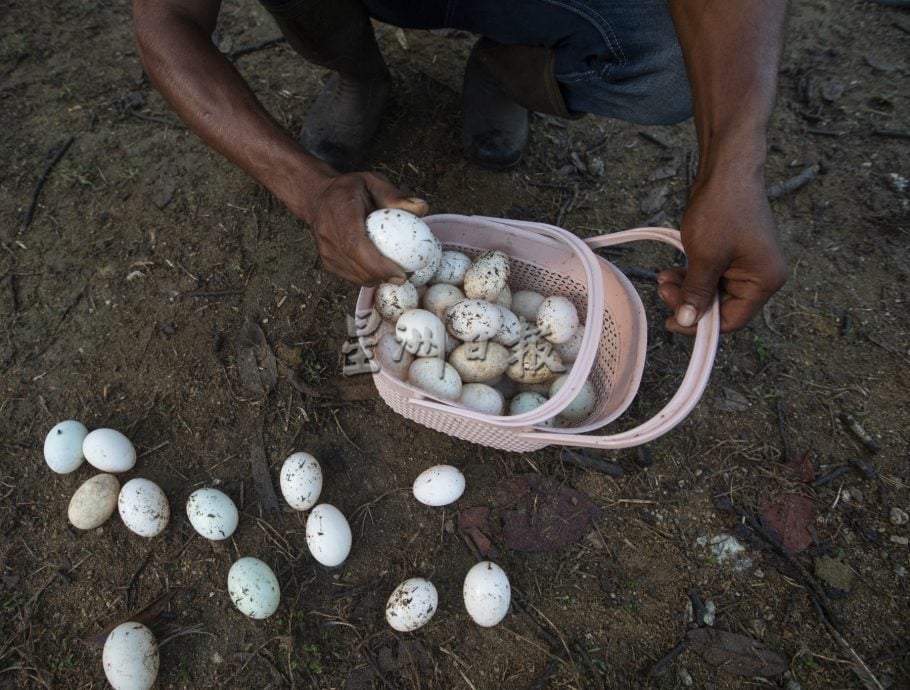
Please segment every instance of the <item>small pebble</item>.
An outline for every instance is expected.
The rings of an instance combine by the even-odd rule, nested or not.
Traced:
[[[907,524],[910,519],[908,516],[907,512],[896,506],[891,508],[890,515],[890,520],[892,524],[899,526]]]
[[[898,545],[907,546],[910,541],[907,536],[893,535],[890,537],[890,541]]]
[[[905,578],[907,575],[907,569],[903,565],[899,565],[894,568],[895,575],[900,578]]]

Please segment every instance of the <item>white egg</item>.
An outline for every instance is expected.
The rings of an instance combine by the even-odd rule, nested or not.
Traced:
[[[485,627],[491,627],[497,624],[504,618],[508,611],[511,598],[511,590],[508,578],[502,569],[494,563],[486,561],[482,561],[473,566],[466,575],[463,588],[463,597],[466,610],[473,620],[479,625]]]
[[[577,421],[585,419],[593,413],[596,405],[596,396],[593,387],[589,381],[585,381],[575,398],[565,407],[560,411],[560,417],[570,421]],[[550,386],[549,394],[551,398],[562,388],[568,378],[566,374],[555,379]]]
[[[104,672],[111,686],[116,690],[149,690],[155,683],[158,674],[160,660],[156,638],[150,629],[138,622],[130,621],[117,626],[109,634],[104,644],[102,657]]]
[[[187,516],[192,526],[199,534],[207,539],[218,541],[229,538],[237,528],[239,520],[239,514],[235,504],[229,496],[217,489],[211,488],[200,488],[190,494],[187,500],[186,507]]]
[[[381,369],[395,378],[403,380],[407,377],[408,370],[414,359],[413,355],[405,350],[404,346],[394,335],[386,334],[380,337],[373,349],[373,354]]]
[[[239,611],[248,617],[259,620],[271,616],[277,609],[280,603],[280,586],[272,569],[265,562],[253,557],[243,557],[236,561],[229,570],[227,586],[230,598]]]
[[[395,321],[406,311],[417,308],[419,300],[417,290],[411,282],[406,282],[400,286],[389,283],[381,283],[376,290],[374,298],[375,307],[384,320]]]
[[[436,248],[432,256],[426,265],[415,271],[409,277],[407,281],[418,287],[422,287],[429,283],[440,266],[442,254],[442,246],[438,239],[434,237]]]
[[[59,474],[67,474],[78,468],[84,460],[83,451],[83,442],[88,433],[87,427],[75,420],[68,420],[56,424],[47,435],[44,442],[44,458],[51,470]]]
[[[482,341],[490,340],[499,333],[503,322],[503,314],[498,306],[480,299],[465,299],[453,305],[446,310],[445,315],[446,327],[451,334],[462,341]]]
[[[518,316],[532,323],[536,322],[537,315],[540,305],[544,300],[544,296],[536,292],[532,291],[523,290],[513,293],[512,298],[511,310]]]
[[[504,408],[504,398],[502,393],[488,384],[480,383],[470,383],[464,385],[458,401],[463,406],[475,411],[494,416],[502,415]]]
[[[308,547],[315,560],[327,567],[335,567],[341,565],[350,553],[352,542],[352,534],[348,523],[344,515],[335,507],[329,504],[321,504],[314,507],[307,518],[306,527],[306,538]]]
[[[523,414],[537,408],[548,400],[547,398],[539,393],[530,391],[525,391],[518,394],[510,401],[509,408],[509,414],[514,415]]]
[[[425,309],[435,314],[438,318],[443,319],[446,309],[454,304],[465,299],[464,293],[456,286],[444,283],[439,283],[429,287],[424,295],[422,304]]]
[[[441,359],[433,358],[418,358],[411,365],[408,375],[408,381],[416,387],[436,397],[446,400],[455,400],[459,397],[462,387],[462,382],[458,373],[451,365]]]
[[[314,456],[305,452],[296,452],[289,456],[283,463],[280,474],[280,489],[288,505],[295,510],[302,511],[308,510],[317,503],[323,484],[323,476],[320,464]]]
[[[431,279],[433,283],[444,283],[459,286],[463,284],[465,271],[471,266],[471,259],[466,255],[457,251],[443,251],[439,268]]]
[[[84,438],[82,451],[85,458],[92,466],[104,472],[120,473],[128,471],[134,467],[136,460],[136,452],[134,446],[126,436],[117,430],[101,428],[90,432]]]
[[[403,343],[407,351],[419,357],[435,357],[445,345],[445,328],[441,320],[432,313],[423,309],[412,309],[403,313],[396,322],[396,337]]]
[[[510,275],[510,265],[508,257],[500,250],[490,250],[478,256],[465,273],[463,287],[465,293],[468,298],[495,301],[506,286]]]
[[[502,316],[502,324],[497,334],[492,337],[492,340],[508,347],[515,345],[520,340],[521,334],[521,322],[518,316],[508,308],[500,307],[500,312]]]
[[[126,527],[136,534],[146,537],[153,537],[161,533],[167,526],[170,515],[169,505],[165,495],[158,485],[149,480],[141,478],[134,478],[124,484],[118,498],[118,511]]]
[[[560,357],[565,364],[570,364],[575,362],[580,351],[584,333],[584,325],[579,325],[574,335],[569,340],[564,343],[554,344],[554,350]]]
[[[96,528],[105,522],[113,513],[116,509],[121,485],[115,476],[108,474],[99,474],[85,481],[76,491],[71,498],[68,508],[68,519],[75,528],[86,530]]]
[[[450,355],[448,361],[456,370],[464,383],[477,383],[489,380],[504,373],[509,366],[510,353],[508,349],[497,343],[490,341],[462,343]]]
[[[395,209],[381,209],[370,213],[366,220],[366,232],[380,253],[393,261],[408,273],[417,271],[433,261],[435,256],[440,250],[440,245],[428,226],[418,217],[406,211]]]
[[[564,343],[569,341],[576,332],[579,322],[577,311],[573,303],[565,297],[559,296],[550,296],[543,301],[538,311],[536,322],[542,336],[553,343]]]
[[[450,465],[437,465],[422,472],[415,480],[412,488],[415,498],[422,504],[435,507],[444,506],[455,502],[463,494],[465,487],[465,477],[459,469]]]
[[[436,588],[430,581],[423,578],[411,578],[401,583],[393,592],[387,601],[386,610],[386,617],[390,626],[397,631],[406,632],[415,630],[426,624],[433,617],[438,605],[438,594]]]

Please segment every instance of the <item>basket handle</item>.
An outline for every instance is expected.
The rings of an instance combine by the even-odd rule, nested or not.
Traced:
[[[605,449],[619,449],[644,444],[666,433],[681,422],[694,408],[704,391],[708,383],[719,338],[720,326],[719,300],[716,295],[710,308],[699,321],[689,365],[678,390],[664,408],[649,420],[630,430],[610,435],[565,434],[534,430],[517,434],[522,438],[554,444]],[[662,241],[682,250],[682,245],[679,232],[668,228],[644,227],[610,234],[585,240],[592,249],[643,239]]]

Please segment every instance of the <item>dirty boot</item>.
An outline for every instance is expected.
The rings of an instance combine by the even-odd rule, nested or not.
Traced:
[[[483,37],[474,45],[465,72],[463,92],[463,145],[467,156],[484,167],[502,170],[515,166],[520,160],[528,140],[528,115],[530,110],[566,118],[575,117],[568,111],[554,73],[553,51],[544,47],[500,44]]]
[[[307,60],[335,72],[327,81],[308,114],[301,133],[301,142],[308,151],[340,171],[350,171],[359,165],[365,149],[377,130],[390,85],[390,75],[377,45],[371,21],[360,0],[334,0],[330,4],[319,0],[305,0],[291,4],[288,9],[271,11],[291,46]]]

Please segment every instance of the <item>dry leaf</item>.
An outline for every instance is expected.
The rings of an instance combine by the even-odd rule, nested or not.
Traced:
[[[264,397],[277,382],[277,364],[273,353],[262,330],[254,320],[247,318],[238,336],[236,346],[237,362],[242,392],[249,397],[258,398]]]
[[[788,664],[780,654],[767,648],[761,643],[750,637],[726,631],[709,628],[698,628],[688,632],[686,638],[690,648],[701,656],[707,663],[720,669],[736,675],[768,677],[779,675],[788,670]]]

